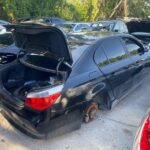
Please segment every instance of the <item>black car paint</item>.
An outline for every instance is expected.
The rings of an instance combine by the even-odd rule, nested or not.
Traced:
[[[117,35],[109,33],[103,35],[96,32],[94,32],[83,35],[78,35],[76,43],[85,45],[89,45],[79,58],[73,64],[69,76],[65,82],[62,92],[61,98],[49,108],[42,112],[37,112],[23,106],[23,103],[20,103],[18,99],[16,99],[15,103],[19,105],[15,108],[13,104],[15,102],[9,100],[15,98],[15,97],[6,92],[2,84],[1,75],[3,71],[18,61],[5,65],[3,70],[1,68],[0,75],[0,96],[2,100],[2,114],[14,125],[25,133],[33,137],[38,138],[51,137],[77,129],[81,127],[83,117],[85,108],[89,105],[94,102],[98,103],[100,108],[105,109],[111,109],[112,103],[119,99],[131,89],[145,78],[144,73],[147,75],[149,63],[150,63],[149,52],[145,51],[143,46],[138,40],[131,36],[122,34]],[[120,61],[114,62],[102,67],[98,67],[94,57],[95,53],[105,40],[112,40],[115,38],[119,39],[123,47],[125,52],[126,58]],[[142,48],[142,53],[139,52],[136,56],[130,56],[122,40],[123,36],[132,39],[138,43]]]
[[[149,25],[150,27],[150,21],[148,20],[142,20],[138,19],[140,20],[134,20],[128,21],[127,20],[126,25],[128,28],[128,32],[132,35],[139,39],[145,44],[149,44],[150,42],[150,30]]]
[[[145,44],[149,46],[150,46],[150,31],[149,33],[147,32],[133,32],[132,35],[139,39]]]

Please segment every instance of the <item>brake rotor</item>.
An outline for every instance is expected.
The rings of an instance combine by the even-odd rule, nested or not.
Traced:
[[[85,111],[84,122],[88,123],[89,122],[95,119],[96,119],[97,114],[98,110],[98,104],[97,103],[93,103],[91,104],[87,107]]]

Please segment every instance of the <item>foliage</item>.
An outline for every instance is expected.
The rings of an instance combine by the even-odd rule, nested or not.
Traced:
[[[70,20],[81,21],[93,21],[97,19],[102,19],[109,18],[110,14],[114,11],[115,6],[119,3],[120,0],[0,0],[0,18],[8,19],[13,21],[20,17],[35,16],[41,17],[42,16],[55,16]],[[143,18],[147,18],[150,14],[150,0],[136,0],[132,1],[128,0],[128,12],[129,16],[134,17]],[[123,7],[120,8],[122,9],[117,9],[115,13],[114,17],[123,17]]]
[[[133,0],[135,1],[130,2],[132,1],[129,1],[129,7],[130,11],[129,14],[131,17],[142,18],[148,18],[146,17],[150,16],[150,0]]]

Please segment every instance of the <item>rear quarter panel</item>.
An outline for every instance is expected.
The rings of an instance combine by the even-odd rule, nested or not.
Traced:
[[[106,80],[105,76],[103,74],[100,70],[95,63],[93,58],[95,50],[96,50],[97,46],[99,46],[99,42],[94,45],[88,48],[86,51],[73,66],[72,71],[64,86],[62,98],[62,100],[66,101],[66,106],[63,108],[70,108],[78,106],[81,106],[81,108],[84,108],[86,105],[87,104],[94,100],[105,92],[106,92],[110,91],[110,87]]]

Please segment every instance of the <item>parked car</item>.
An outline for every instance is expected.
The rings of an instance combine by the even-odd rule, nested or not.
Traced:
[[[149,25],[150,27],[150,21],[138,20],[123,21],[123,20],[118,19],[116,20],[104,20],[98,21],[94,23],[91,24],[93,25],[91,25],[94,31],[99,31],[110,32],[127,33],[128,33],[134,36],[139,39],[145,44],[149,45],[150,43],[150,30]]]
[[[68,23],[59,24],[57,27],[63,28],[63,30],[67,33],[72,33],[73,31],[73,33],[77,32],[86,31],[91,31],[91,26],[90,28],[91,24],[91,23],[78,22],[78,23],[71,22],[70,24],[70,22]]]
[[[150,150],[150,109],[149,109],[143,118],[137,131],[135,139],[133,146],[133,150]]]
[[[39,23],[48,24],[52,24],[56,25],[61,24],[66,22],[67,21],[61,18],[55,17],[39,17],[31,16],[29,17],[18,18],[17,22],[18,21],[20,23]]]
[[[127,22],[126,23],[127,27],[128,26],[129,33],[130,33],[134,36],[141,40],[142,42],[148,45],[150,44],[150,21],[146,20],[132,20]]]
[[[100,31],[106,31],[113,32],[124,33],[128,33],[128,29],[124,21],[120,20],[102,20],[98,21],[94,23],[91,25],[93,29],[93,30]]]
[[[55,17],[43,17],[43,22],[48,24],[52,24],[50,23],[55,24],[61,24],[66,22],[67,21],[61,18]]]
[[[2,113],[5,118],[18,129],[35,138],[52,137],[58,135],[80,128],[82,121],[88,122],[94,119],[99,108],[100,109],[110,109],[116,102],[120,101],[122,97],[137,86],[148,75],[149,69],[148,67],[150,62],[149,53],[142,43],[132,36],[124,34],[119,34],[111,33],[103,34],[100,32],[90,32],[79,35],[79,34],[74,37],[70,37],[67,45],[66,39],[61,31],[53,26],[29,25],[10,25],[6,28],[16,29],[13,32],[16,45],[20,50],[15,61],[4,65],[0,70],[0,94],[2,106]]]

